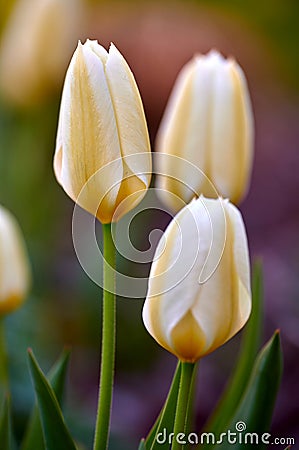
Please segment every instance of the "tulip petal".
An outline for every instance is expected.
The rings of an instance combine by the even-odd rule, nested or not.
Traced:
[[[229,210],[229,218],[234,238],[233,247],[233,259],[237,281],[238,297],[238,316],[232,321],[231,328],[229,332],[228,339],[241,329],[248,320],[251,310],[252,303],[251,298],[250,271],[250,267],[248,263],[249,257],[245,226],[244,225],[241,214],[235,206],[230,203],[227,206]]]
[[[128,65],[123,57],[112,43],[109,50],[109,55],[106,64],[105,69],[116,119],[117,127],[121,150],[121,154],[125,163],[133,175],[137,176],[144,184],[144,188],[148,188],[151,177],[151,165],[150,146],[146,122],[143,108],[139,92],[133,75]]]
[[[224,343],[240,330],[248,319],[251,307],[251,300],[249,276],[249,261],[246,236],[242,220],[239,212],[230,203],[226,202],[224,204],[226,219],[226,232],[225,247],[217,268],[210,278],[205,282],[199,295],[198,300],[194,304],[193,313],[206,336],[206,346],[203,353],[209,353]],[[213,244],[217,247],[217,241],[218,227],[214,226]],[[216,225],[218,217],[214,216],[211,221]],[[212,202],[206,201],[207,204]]]
[[[95,52],[93,42],[92,47],[79,45],[71,62],[65,81],[59,122],[56,152],[54,166],[57,178],[71,198],[94,215],[102,200],[105,202],[105,221],[109,221],[114,209],[115,203],[120,187],[123,174],[123,169],[115,117],[102,61]],[[80,193],[84,187],[84,192]]]
[[[0,314],[6,313],[15,309],[21,304],[28,291],[30,283],[30,273],[26,251],[20,228],[14,217],[6,210],[0,206]]]
[[[241,68],[232,61],[228,60],[215,72],[214,77],[213,113],[211,119],[211,177],[216,183],[217,187],[222,194],[228,197],[235,203],[239,202],[246,192],[248,188],[248,183],[252,162],[252,140],[253,132],[252,127],[253,122],[247,85]]]

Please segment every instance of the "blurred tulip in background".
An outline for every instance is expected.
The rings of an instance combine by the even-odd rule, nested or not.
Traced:
[[[30,284],[30,267],[23,237],[16,219],[4,207],[0,206],[0,315],[6,314],[15,310],[22,304],[26,297]]]
[[[187,203],[191,200],[193,196],[202,194],[209,197],[214,197],[218,194],[230,199],[234,203],[239,203],[245,195],[248,189],[251,172],[253,152],[253,119],[250,98],[244,74],[239,65],[232,59],[225,59],[217,51],[212,51],[205,55],[197,55],[183,67],[177,79],[159,128],[157,138],[156,151],[166,154],[164,158],[159,159],[158,173],[167,173],[173,176],[159,175],[157,185],[162,191],[160,195],[167,204],[175,210],[179,210],[180,204],[176,204],[174,196],[167,196],[168,191],[176,195]],[[197,175],[190,177],[183,164],[176,163],[174,158],[168,158],[167,155],[173,155],[184,159],[195,165],[199,170]],[[206,177],[202,176],[201,171]]]
[[[25,106],[39,103],[54,91],[59,88],[74,45],[78,39],[79,27],[79,21],[84,21],[80,0],[17,0],[4,28],[0,46],[0,85],[3,96],[9,101],[18,105]]]

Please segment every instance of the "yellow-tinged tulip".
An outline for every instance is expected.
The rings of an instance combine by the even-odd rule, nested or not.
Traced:
[[[202,194],[208,197],[216,197],[220,195],[236,204],[240,202],[247,192],[251,173],[253,150],[253,117],[250,99],[245,76],[239,65],[232,59],[225,59],[215,50],[206,55],[197,55],[183,67],[178,77],[168,103],[157,137],[156,150],[172,157],[158,158],[157,172],[162,174],[157,180],[157,186],[163,190],[171,192],[187,203],[196,195]],[[178,211],[181,207],[181,202],[175,203],[172,196],[168,196],[162,192],[164,201],[174,210]],[[187,166],[177,161],[173,156],[183,158],[199,168],[197,174],[193,169],[191,177]],[[201,171],[208,177],[202,176]]]
[[[149,278],[148,292],[143,311],[143,320],[148,331],[159,344],[185,362],[193,362],[216,349],[227,341],[241,329],[248,319],[251,309],[250,270],[246,233],[240,211],[227,200],[217,199],[207,199],[201,196],[182,209],[170,223],[157,247]]]
[[[65,67],[71,56],[73,47],[78,39],[79,20],[83,21],[80,0],[17,0],[13,8],[3,33],[0,46],[0,85],[4,96],[9,100],[23,106],[31,105],[40,102],[54,91],[58,90],[64,75]]]
[[[62,96],[54,164],[54,168],[57,179],[69,196],[82,207],[94,215],[104,224],[119,220],[123,215],[139,203],[145,194],[150,182],[151,174],[151,154],[147,127],[143,107],[138,89],[131,70],[123,57],[112,43],[108,52],[95,41],[88,41],[83,45],[79,42],[67,72]]]
[[[13,216],[7,210],[0,206],[0,316],[8,313],[18,308],[23,302],[27,294],[30,283],[30,271],[28,259],[22,234],[18,224]]]

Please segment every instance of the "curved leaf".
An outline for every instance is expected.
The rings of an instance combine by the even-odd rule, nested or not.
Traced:
[[[276,331],[273,336],[264,347],[259,354],[246,390],[236,411],[227,429],[236,431],[236,424],[241,421],[245,423],[246,427],[245,433],[256,433],[260,436],[269,431],[276,398],[280,384],[282,373],[282,355],[279,331]],[[234,450],[244,450],[253,448],[251,443],[234,444]],[[265,445],[259,443],[259,450],[265,449]],[[219,449],[224,447],[219,446]]]
[[[55,394],[53,390],[39,366],[31,350],[28,351],[29,358],[29,367],[37,398],[46,450],[56,450],[60,449],[67,450],[76,450],[76,446],[67,428]]]
[[[179,388],[180,379],[181,373],[181,365],[180,360],[177,365],[169,391],[164,405],[154,425],[150,431],[145,441],[146,449],[155,450],[157,447],[161,450],[163,449],[163,445],[156,442],[156,435],[164,428],[173,431],[175,413],[176,411],[177,399]]]
[[[33,448],[41,450],[44,450],[45,448],[42,430],[39,415],[37,404],[36,404],[33,409],[21,447],[21,450],[32,450]],[[51,369],[47,377],[54,391],[59,404],[61,404],[63,396],[65,381],[70,353],[70,350],[64,350],[60,357]]]

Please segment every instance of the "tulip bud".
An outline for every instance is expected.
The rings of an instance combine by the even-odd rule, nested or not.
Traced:
[[[217,199],[206,199],[202,196],[182,209],[169,224],[157,247],[150,273],[148,291],[143,310],[143,321],[148,331],[159,344],[185,362],[194,362],[203,356],[211,352],[226,342],[242,328],[248,319],[251,309],[250,270],[246,233],[240,212],[227,200]]]
[[[220,195],[237,204],[242,200],[248,190],[249,180],[251,172],[253,149],[253,119],[249,93],[243,71],[237,63],[231,59],[225,60],[217,51],[212,51],[208,54],[196,56],[184,66],[179,75],[167,106],[157,137],[156,150],[167,155],[158,159],[157,173],[163,174],[157,178],[158,187],[162,189],[163,201],[170,203],[173,196],[168,198],[166,190],[176,195],[187,204],[196,195],[202,194],[208,197],[216,197]],[[192,177],[185,164],[175,161],[175,157],[179,157],[198,167],[197,171],[192,170]],[[181,201],[177,205],[172,203],[168,206],[175,210],[179,210],[181,206]]]
[[[24,241],[18,224],[13,216],[6,210],[0,206],[0,316],[8,313],[18,308],[24,300],[28,292],[30,281],[30,272],[28,259]]]
[[[70,197],[82,207],[95,216],[104,224],[119,220],[122,216],[138,204],[145,194],[150,182],[151,174],[151,154],[147,127],[140,95],[134,78],[125,60],[112,43],[108,52],[95,41],[88,41],[83,45],[79,42],[67,72],[62,96],[54,164],[56,178]]]
[[[0,50],[0,83],[3,94],[8,100],[23,106],[35,104],[43,100],[56,89],[58,90],[63,78],[65,67],[70,58],[73,47],[78,38],[79,18],[82,22],[80,0],[17,0],[3,34]]]

